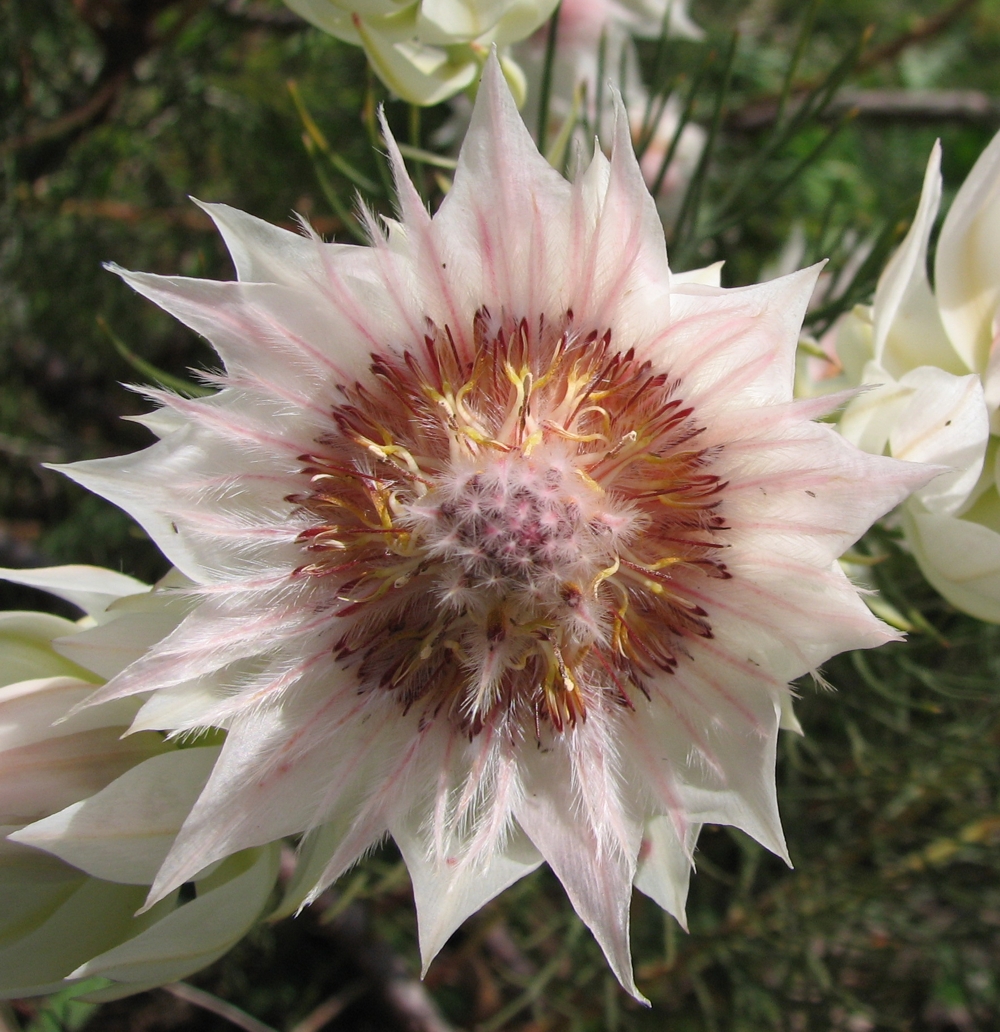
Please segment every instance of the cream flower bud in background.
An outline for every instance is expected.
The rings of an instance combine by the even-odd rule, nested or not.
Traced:
[[[690,19],[685,2],[622,0],[562,0],[550,83],[548,140],[556,139],[566,120],[584,115],[588,126],[608,130],[614,121],[614,89],[621,93],[628,115],[633,139],[638,143],[651,99],[642,79],[633,38],[656,39],[666,27],[667,35],[698,40],[705,35]],[[685,126],[671,163],[663,179],[657,199],[662,215],[669,220],[699,159],[706,137],[705,131],[695,123]],[[530,128],[537,126],[548,33],[543,29],[512,49],[527,78],[527,96],[523,117]],[[642,160],[642,172],[652,190],[680,120],[680,104],[671,96],[653,126]],[[577,131],[577,137],[586,149],[592,144],[584,131]]]
[[[774,783],[775,745],[794,679],[843,649],[875,646],[898,636],[870,613],[836,563],[839,554],[934,471],[859,451],[816,417],[825,406],[791,401],[796,340],[817,270],[727,291],[707,272],[686,279],[669,270],[662,227],[634,156],[625,112],[617,111],[615,146],[568,183],[536,151],[495,60],[488,60],[450,193],[430,217],[387,134],[398,190],[398,219],[370,223],[373,244],[359,248],[290,234],[222,205],[206,205],[228,244],[239,280],[227,283],[121,272],[127,282],[213,342],[225,365],[218,395],[194,400],[159,392],[158,442],[140,453],[65,466],[67,474],[126,508],[192,582],[195,607],[174,631],[92,696],[95,705],[151,692],[140,727],[228,729],[221,756],[158,874],[149,899],[155,904],[218,858],[307,831],[300,873],[282,910],[321,891],[389,833],[412,874],[425,965],[464,919],[512,883],[547,861],[624,986],[637,997],[629,949],[629,903],[634,884],[682,920],[694,844],[703,822],[734,825],[785,857]]]
[[[184,602],[112,571],[80,566],[0,572],[1,578],[52,592],[89,611],[79,624],[37,612],[0,613],[0,665],[5,683],[0,688],[0,999],[51,993],[81,979],[97,979],[94,998],[109,999],[180,979],[213,961],[234,944],[260,915],[276,879],[276,847],[251,850],[195,877],[194,898],[180,906],[177,894],[137,917],[151,881],[218,757],[218,747],[178,748],[150,730],[127,735],[142,702],[134,698],[78,709],[102,679],[94,670],[113,676],[180,621]]]
[[[949,470],[913,495],[902,510],[902,524],[908,544],[928,581],[953,605],[981,619],[1000,622],[1000,497],[997,492],[997,437],[1000,396],[1000,351],[996,344],[1000,319],[1000,134],[982,154],[952,204],[941,230],[935,259],[933,292],[927,279],[927,250],[941,195],[940,146],[935,144],[927,168],[920,203],[910,230],[880,278],[872,307],[858,306],[837,324],[829,367],[814,359],[809,365],[824,378],[811,384],[821,390],[867,385],[846,409],[839,423],[843,435],[867,451],[938,464]]]
[[[288,0],[286,4],[307,21],[344,41],[363,47],[374,70],[388,87],[403,100],[420,105],[435,105],[472,85],[477,80],[491,45],[504,48],[529,36],[552,14],[558,0],[422,0],[412,3],[382,0]],[[524,74],[502,49],[500,59],[509,82],[520,104],[525,100]]]

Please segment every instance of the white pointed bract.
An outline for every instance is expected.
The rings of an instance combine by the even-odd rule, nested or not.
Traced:
[[[175,632],[94,696],[103,701],[153,689],[160,728],[177,731],[208,725],[229,729],[219,762],[156,880],[154,900],[230,852],[309,829],[303,870],[284,910],[333,881],[388,832],[396,839],[413,876],[425,961],[472,911],[546,860],[632,994],[628,907],[633,882],[681,919],[694,842],[703,821],[735,825],[784,856],[774,788],[775,737],[794,679],[842,649],[875,646],[897,635],[871,615],[835,562],[839,554],[928,475],[916,466],[862,453],[813,418],[825,409],[790,400],[796,340],[816,271],[734,291],[712,286],[713,272],[672,280],[660,225],[620,118],[611,162],[599,154],[575,183],[567,183],[535,151],[494,60],[487,67],[452,189],[433,218],[427,214],[390,139],[401,212],[368,247],[332,245],[282,232],[224,206],[209,206],[235,258],[239,282],[221,283],[122,273],[129,283],[214,342],[226,366],[217,396],[194,401],[161,393],[160,441],[139,454],[72,465],[66,472],[130,510],[199,589],[200,603]]]

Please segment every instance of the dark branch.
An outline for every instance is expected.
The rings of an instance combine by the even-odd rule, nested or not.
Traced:
[[[1000,100],[978,90],[964,90],[844,89],[839,92],[823,113],[823,120],[835,121],[850,111],[858,118],[872,121],[925,123],[942,122],[960,122],[968,124],[1000,124]],[[749,132],[760,130],[772,124],[777,114],[778,104],[774,102],[746,107],[734,113],[727,122],[730,130]],[[794,112],[796,105],[791,104],[789,110]]]

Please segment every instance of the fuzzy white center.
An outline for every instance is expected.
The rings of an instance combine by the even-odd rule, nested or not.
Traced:
[[[530,621],[553,611],[571,609],[593,635],[596,624],[587,614],[602,574],[616,566],[618,545],[634,533],[639,517],[630,507],[619,502],[587,478],[566,455],[555,449],[546,449],[530,457],[517,452],[477,462],[457,463],[424,497],[410,507],[409,521],[427,556],[440,564],[443,595],[454,604],[478,610],[503,606],[514,623]]]

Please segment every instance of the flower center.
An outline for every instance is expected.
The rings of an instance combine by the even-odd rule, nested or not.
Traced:
[[[312,515],[315,524],[300,537],[311,558],[295,574],[326,579],[345,629],[334,650],[366,690],[392,690],[406,709],[420,702],[428,720],[442,714],[475,735],[489,724],[521,735],[526,725],[562,730],[608,699],[629,707],[650,678],[674,670],[686,635],[712,636],[707,615],[694,598],[699,577],[729,575],[718,556],[722,548],[721,483],[710,469],[714,455],[696,444],[701,431],[668,376],[611,347],[610,334],[576,332],[570,312],[559,326],[507,324],[479,311],[467,355],[448,331],[430,327],[422,351],[375,358],[369,383],[342,388],[346,400],[331,412],[336,429],[317,442],[316,453],[303,458],[310,489],[288,499]]]
[[[614,563],[616,540],[631,529],[637,516],[587,484],[573,467],[569,457],[557,453],[544,456],[505,455],[461,470],[452,469],[431,491],[409,508],[408,520],[430,556],[441,561],[458,582],[498,596],[500,600],[516,605],[555,605],[580,592],[579,583],[591,584],[596,573]]]

